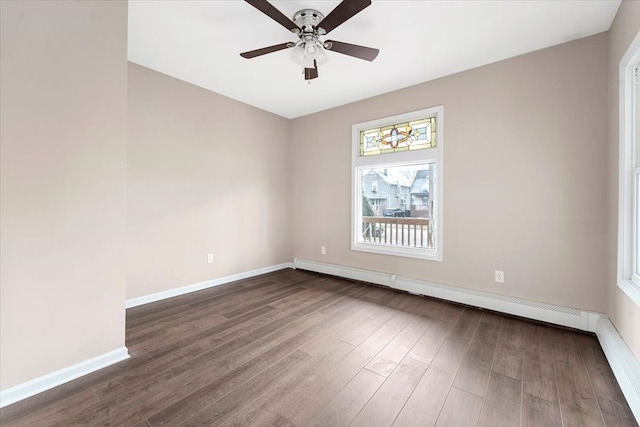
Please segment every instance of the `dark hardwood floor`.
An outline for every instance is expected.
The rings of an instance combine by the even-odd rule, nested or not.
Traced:
[[[432,299],[302,271],[284,270],[127,310],[127,344],[132,358],[0,410],[1,426],[277,426],[577,426],[637,426],[595,337],[588,335]]]

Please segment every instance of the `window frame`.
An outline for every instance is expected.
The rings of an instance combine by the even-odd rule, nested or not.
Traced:
[[[441,262],[443,257],[443,169],[444,113],[444,107],[440,105],[416,111],[355,124],[352,127],[352,172],[351,198],[352,202],[351,219],[351,250],[356,251],[421,259]],[[434,214],[437,218],[434,230],[436,245],[435,249],[428,249],[383,245],[369,242],[359,241],[362,225],[362,170],[381,168],[385,166],[406,166],[431,162],[435,163],[435,174],[434,181],[436,197],[435,201],[436,207]],[[411,121],[436,116],[436,144],[433,148],[365,156],[360,156],[360,132],[372,128],[386,126],[391,124]]]
[[[640,63],[640,33],[638,33],[620,62],[619,71],[620,90],[619,95],[619,195],[617,282],[619,287],[635,304],[640,306],[640,275],[635,272],[640,271],[640,265],[636,265],[637,255],[640,250],[640,239],[637,235],[638,220],[640,216],[640,200],[636,197],[637,191],[637,177],[640,170],[640,163],[637,159],[640,155],[640,122],[637,117],[640,107],[640,99],[634,99],[637,95],[635,86],[640,79],[634,75],[636,66]]]

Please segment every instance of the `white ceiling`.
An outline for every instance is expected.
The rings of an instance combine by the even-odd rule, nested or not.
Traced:
[[[468,1],[373,0],[373,4],[323,38],[378,48],[381,53],[372,63],[329,51],[330,61],[319,69],[319,78],[308,84],[304,79],[300,68],[289,59],[290,51],[284,50],[248,60],[241,57],[238,53],[298,39],[283,27],[242,0],[183,1],[130,0],[129,5],[128,56],[130,61],[285,117],[294,118],[469,69],[500,60],[608,30],[620,4],[620,0]],[[273,0],[272,4],[290,18],[299,9],[314,8],[327,15],[340,0]]]

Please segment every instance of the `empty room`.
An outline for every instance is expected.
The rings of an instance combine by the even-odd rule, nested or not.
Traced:
[[[541,427],[639,426],[640,407],[640,1],[630,0],[411,0],[32,0],[0,0],[0,426],[17,426],[426,426]]]

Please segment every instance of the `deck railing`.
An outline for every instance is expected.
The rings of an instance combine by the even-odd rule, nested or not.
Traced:
[[[397,246],[414,247],[432,249],[435,247],[433,233],[432,220],[427,218],[407,218],[376,216],[362,217],[363,227],[363,233],[362,234],[364,241]]]

